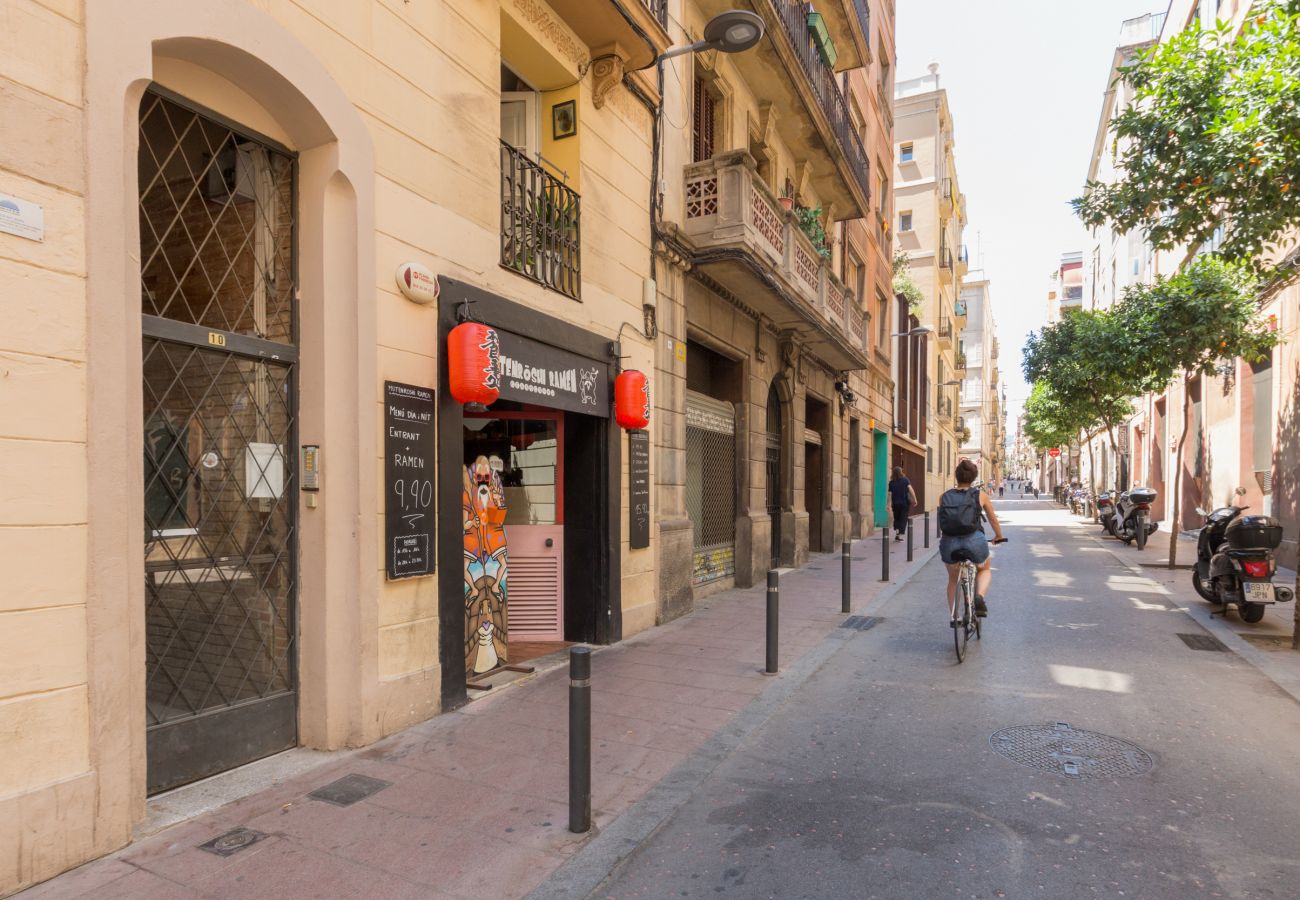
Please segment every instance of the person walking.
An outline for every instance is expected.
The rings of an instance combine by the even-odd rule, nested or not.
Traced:
[[[895,541],[902,541],[907,528],[907,521],[910,508],[917,503],[916,495],[901,466],[894,466],[893,477],[888,485],[893,513],[896,532]]]

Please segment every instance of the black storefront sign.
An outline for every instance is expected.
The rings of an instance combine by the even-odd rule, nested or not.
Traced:
[[[560,349],[497,328],[500,342],[499,366],[500,376],[500,397],[504,399],[607,418],[610,414],[609,365]]]
[[[650,450],[649,433],[645,430],[630,430],[629,435],[629,536],[631,549],[641,549],[649,546],[650,536]]]
[[[427,575],[434,573],[435,536],[434,496],[435,492],[435,406],[433,389],[385,380],[384,401],[385,507],[385,547],[387,578],[395,579]]]

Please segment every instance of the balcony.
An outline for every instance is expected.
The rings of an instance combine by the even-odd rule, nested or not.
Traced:
[[[634,72],[652,65],[656,57],[671,45],[667,30],[667,0],[633,0],[619,4],[603,0],[546,0],[547,4],[574,32],[590,51],[593,58],[612,55],[621,61],[623,71]],[[654,79],[647,79],[652,88]]]
[[[955,279],[955,272],[953,255],[951,249],[946,246],[940,246],[937,257],[941,280],[947,283],[952,283]]]
[[[952,178],[946,177],[942,179],[940,186],[940,216],[946,218],[952,215],[954,208],[954,187]]]
[[[684,167],[684,222],[679,235],[694,253],[693,268],[769,320],[780,331],[792,331],[810,351],[836,369],[866,368],[868,345],[867,320],[858,300],[832,273],[829,261],[821,257],[797,224],[792,214],[782,210],[772,193],[756,174],[754,161],[746,151],[736,150]]]
[[[951,319],[945,315],[941,317],[935,332],[937,337],[938,345],[941,348],[946,347],[951,349],[953,341],[953,323]]]
[[[836,220],[866,217],[871,207],[871,164],[850,116],[847,102],[832,71],[822,61],[814,45],[807,17],[808,5],[792,0],[754,0],[753,7],[766,21],[768,36],[751,50],[728,59],[754,96],[772,105],[775,129],[797,160],[805,161],[813,189],[825,209],[833,209]],[[705,19],[736,6],[731,0],[699,0],[700,12]],[[826,0],[822,16],[830,16],[831,0]],[[836,3],[848,4],[848,0],[832,0]]]
[[[965,378],[968,368],[968,361],[965,354],[958,352],[954,358],[954,376],[960,378]]]
[[[967,247],[963,244],[960,248],[957,255],[956,264],[957,268],[956,273],[958,277],[964,277],[969,271],[969,256]]]
[[[510,145],[501,142],[501,265],[553,290],[575,299],[580,299],[581,285],[580,195]]]

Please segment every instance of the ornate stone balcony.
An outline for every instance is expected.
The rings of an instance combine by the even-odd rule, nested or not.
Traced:
[[[795,332],[809,350],[836,369],[858,369],[867,366],[867,319],[858,299],[843,285],[798,226],[793,214],[782,209],[776,198],[757,175],[752,157],[746,151],[734,151],[684,167],[684,219],[681,234],[694,252],[693,265],[780,330]]]

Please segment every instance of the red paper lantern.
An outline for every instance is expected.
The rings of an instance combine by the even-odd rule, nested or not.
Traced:
[[[641,429],[647,426],[650,418],[651,404],[648,378],[642,371],[628,370],[617,375],[615,382],[615,415],[617,423],[625,429]]]
[[[465,322],[454,328],[448,336],[448,357],[449,389],[452,396],[458,403],[490,405],[499,398],[499,337],[495,329],[478,322]]]

